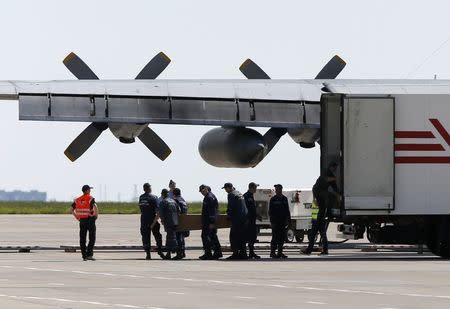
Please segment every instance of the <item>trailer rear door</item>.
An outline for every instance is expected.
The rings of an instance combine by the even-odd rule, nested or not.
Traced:
[[[395,182],[394,167],[394,138],[395,100],[391,97],[351,97],[345,96],[343,102],[342,119],[343,175],[343,190],[345,211],[360,210],[394,210],[394,186]]]

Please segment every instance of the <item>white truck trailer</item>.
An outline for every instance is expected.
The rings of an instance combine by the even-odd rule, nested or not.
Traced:
[[[450,256],[450,95],[406,93],[405,94],[387,95],[371,95],[327,93],[321,96],[321,166],[322,172],[333,161],[338,163],[337,182],[342,191],[341,200],[332,207],[333,220],[342,223],[338,229],[347,238],[362,238],[366,231],[369,240],[376,243],[426,244],[433,253],[446,258]]]
[[[286,241],[291,242],[295,241],[301,243],[311,226],[311,209],[313,197],[311,189],[284,189],[283,194],[288,198],[290,214],[291,214],[291,221],[286,233]],[[259,233],[261,229],[270,229],[269,208],[270,199],[275,195],[274,189],[257,189],[254,195],[256,206],[257,214],[260,219],[256,221]]]

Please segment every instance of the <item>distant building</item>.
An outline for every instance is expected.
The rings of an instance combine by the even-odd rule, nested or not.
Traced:
[[[0,190],[0,201],[46,201],[47,199],[47,193],[38,191],[37,190],[25,191],[16,190],[8,192],[3,190]]]

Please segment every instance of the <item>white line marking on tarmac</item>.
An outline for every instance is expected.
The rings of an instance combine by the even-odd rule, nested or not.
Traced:
[[[83,271],[72,270],[71,272],[73,273],[82,274],[90,274],[90,273]]]
[[[324,291],[340,293],[358,293],[362,294],[394,296],[415,297],[431,298],[446,299],[450,299],[450,295],[436,295],[416,294],[412,293],[408,294],[398,294],[373,291],[352,290],[344,289],[319,288],[317,287],[296,287],[281,285],[274,284],[270,285],[264,284],[247,283],[239,282],[231,282],[216,280],[210,280],[186,278],[173,278],[158,276],[148,277],[149,278],[160,280],[166,280],[194,282],[203,282],[221,284],[227,285],[231,284],[240,285],[251,285],[268,288],[269,287],[276,288],[280,288],[299,289],[317,291]],[[123,277],[138,278],[146,278],[146,277],[128,274],[127,275],[107,273],[94,273],[82,271],[72,270],[65,270],[61,272],[67,272],[90,275],[113,276]],[[22,267],[25,269],[35,271],[49,271],[49,269],[45,269],[29,267]],[[7,265],[0,266],[0,268],[14,268],[14,267]]]
[[[312,301],[308,301],[305,303],[309,304],[320,305],[326,305],[326,303],[322,302]]]
[[[118,276],[116,274],[108,273],[95,273],[93,274],[108,276]]]
[[[420,294],[400,294],[404,296],[417,297],[426,297],[424,298],[436,297],[432,295]]]
[[[152,277],[150,278],[161,280],[174,280],[172,278],[162,277],[156,276],[158,277]]]
[[[234,296],[234,298],[242,299],[251,300],[256,299],[255,297],[243,296]]]
[[[26,297],[22,297],[25,299],[40,300],[45,300],[45,298],[39,297],[33,297],[30,296]],[[0,296],[4,297],[2,296],[6,296],[4,295],[0,295]]]
[[[281,285],[267,285],[271,287],[282,288],[287,288],[287,286]]]
[[[92,301],[79,301],[77,302],[87,304],[94,305],[109,306],[110,306],[110,304],[98,302]]]
[[[48,300],[56,301],[61,302],[78,302],[76,301],[67,299],[55,298],[48,298]]]
[[[110,288],[107,289],[111,290],[125,290],[125,288],[117,287],[114,287]]]
[[[62,283],[48,283],[48,285],[53,286],[64,286],[64,284]]]
[[[255,283],[239,282],[235,282],[234,284],[240,285],[251,286],[258,286],[260,285]]]
[[[323,288],[307,287],[295,287],[298,289],[312,290],[319,291],[324,291],[327,290]]]
[[[40,300],[43,301],[51,301],[65,303],[74,303],[87,304],[97,306],[106,306],[110,307],[112,306],[124,308],[149,309],[164,309],[166,308],[158,307],[145,307],[136,305],[126,304],[111,304],[93,301],[83,301],[75,300],[60,298],[48,298],[32,296],[20,296],[10,295],[0,294],[0,297],[4,297],[16,299]]]
[[[177,295],[186,295],[186,293],[178,292],[168,292],[168,294]]]

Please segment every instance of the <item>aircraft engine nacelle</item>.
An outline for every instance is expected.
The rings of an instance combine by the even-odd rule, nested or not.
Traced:
[[[299,129],[288,129],[288,133],[291,138],[303,148],[311,148],[315,147],[315,143],[319,140],[320,136],[320,129],[312,128],[303,128]]]
[[[110,131],[111,131],[116,138],[121,142],[127,144],[133,143],[135,142],[135,138],[139,136],[142,131],[147,127],[147,124],[140,124],[118,123],[110,123],[109,126]]]
[[[216,167],[235,168],[246,168],[255,166],[266,156],[268,149],[267,144],[261,134],[254,130],[247,128],[230,128],[222,127],[213,129],[207,132],[201,139],[198,147],[201,157],[209,164]]]

